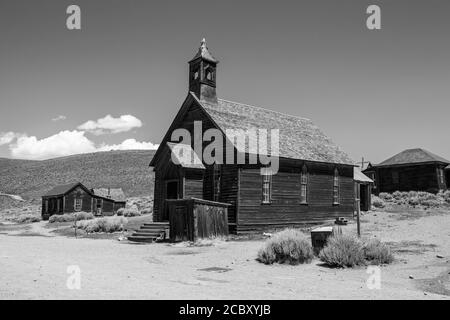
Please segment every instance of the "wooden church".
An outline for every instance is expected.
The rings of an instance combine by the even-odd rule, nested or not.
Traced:
[[[339,148],[315,125],[308,119],[289,115],[263,108],[217,98],[217,69],[218,61],[212,56],[203,40],[197,53],[189,63],[189,88],[187,96],[164,137],[150,164],[155,173],[154,202],[154,222],[164,222],[169,220],[168,202],[172,199],[182,199],[195,198],[228,205],[228,225],[231,232],[241,232],[322,222],[340,217],[352,218],[354,210],[354,162]],[[279,129],[279,170],[275,173],[262,174],[263,163],[223,163],[208,164],[201,160],[193,165],[173,162],[172,149],[179,141],[171,141],[173,131],[180,128],[188,130],[194,136],[194,125],[200,121],[202,132],[212,128],[219,130],[226,140],[232,139],[227,136],[227,129],[245,130],[249,128]],[[253,154],[247,149],[242,150],[236,147],[235,152],[247,160]],[[194,144],[184,146],[194,152]],[[201,154],[195,154],[195,158],[202,159]]]

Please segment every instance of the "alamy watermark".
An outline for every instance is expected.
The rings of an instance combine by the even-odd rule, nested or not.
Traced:
[[[263,175],[269,168],[272,175],[279,171],[279,129],[274,129],[248,128],[247,130],[239,129],[226,129],[225,132],[214,128],[207,129],[203,134],[202,121],[194,121],[193,137],[188,129],[180,128],[173,131],[171,137],[171,141],[177,141],[172,148],[171,158],[174,164],[191,165],[199,165],[203,163],[207,165],[220,164],[258,164],[262,165],[261,171]]]

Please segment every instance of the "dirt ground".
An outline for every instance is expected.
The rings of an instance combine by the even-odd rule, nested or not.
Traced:
[[[134,244],[127,241],[118,241],[119,233],[105,239],[76,238],[54,232],[43,222],[26,225],[0,225],[0,299],[450,299],[450,214],[431,212],[392,213],[382,212],[370,212],[362,217],[362,231],[364,236],[374,236],[392,245],[396,260],[393,264],[380,267],[380,289],[369,289],[366,283],[370,276],[366,267],[351,269],[332,269],[322,266],[317,258],[310,264],[294,266],[286,265],[263,265],[254,259],[264,240],[217,241],[207,242],[202,246],[191,246],[186,243],[172,244],[166,243],[144,244]],[[68,289],[67,282],[74,278],[68,272],[68,266],[78,266],[80,273],[80,289]],[[356,227],[353,221],[343,232],[355,232]]]

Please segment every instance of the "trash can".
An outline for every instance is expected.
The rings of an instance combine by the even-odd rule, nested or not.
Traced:
[[[314,252],[317,256],[321,250],[326,244],[328,238],[332,235],[333,231],[333,227],[329,226],[330,227],[322,227],[311,230],[311,236],[312,244],[314,251]]]

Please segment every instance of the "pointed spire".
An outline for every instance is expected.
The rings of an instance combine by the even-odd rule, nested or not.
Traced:
[[[206,40],[204,37],[201,42],[201,44],[197,53],[193,59],[190,62],[195,60],[199,58],[202,58],[209,61],[214,63],[218,63],[218,60],[213,57],[210,53],[207,47]]]

